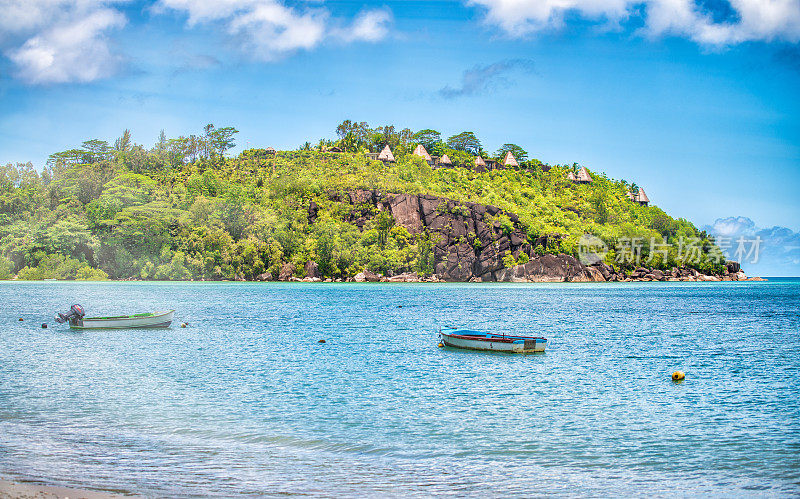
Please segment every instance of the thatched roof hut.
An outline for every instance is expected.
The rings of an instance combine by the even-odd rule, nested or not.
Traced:
[[[636,201],[641,205],[643,206],[647,206],[648,205],[650,201],[645,192],[642,188],[639,188],[639,190]]]
[[[378,156],[377,159],[384,162],[394,162],[395,158],[389,146],[390,145],[386,145]]]
[[[265,152],[269,155],[274,155],[276,154],[276,150],[272,147],[267,147],[265,150]]]
[[[507,151],[507,152],[502,162],[502,164],[506,167],[519,167],[519,165],[516,159],[510,151]]]
[[[335,146],[328,149],[327,152],[334,153],[342,153],[344,152],[343,149],[337,146]]]
[[[484,167],[487,165],[481,156],[476,156],[474,163],[474,164],[477,168],[479,166]]]
[[[592,179],[587,170],[585,167],[581,167],[577,175],[576,180],[577,182],[582,183],[591,183]]]
[[[630,200],[638,203],[643,206],[648,206],[650,201],[643,189],[639,188],[638,192],[635,196],[632,192],[628,191],[627,195]]]
[[[439,159],[439,164],[446,165],[452,165],[452,162],[446,153]]]
[[[421,157],[426,160],[425,161],[429,162],[433,161],[430,155],[422,144],[419,144],[415,149],[413,153],[413,154]]]
[[[576,178],[572,171],[568,172],[567,177],[568,180],[575,181],[576,179]]]

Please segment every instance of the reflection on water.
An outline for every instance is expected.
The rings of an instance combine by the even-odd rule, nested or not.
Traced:
[[[783,495],[800,492],[800,283],[653,283],[606,285],[358,285],[199,283],[178,284],[124,283],[1,283],[5,327],[0,332],[0,474],[76,486],[128,491],[151,495],[376,494],[460,495],[603,494],[766,494]],[[74,302],[82,302],[90,316],[176,308],[176,322],[190,322],[187,329],[71,332],[62,326],[41,330],[38,325]],[[436,327],[447,324],[544,335],[549,339],[547,354],[520,356],[437,348]],[[669,376],[676,368],[687,372],[687,380],[675,385]]]

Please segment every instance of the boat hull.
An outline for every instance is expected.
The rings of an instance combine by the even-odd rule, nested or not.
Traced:
[[[141,314],[129,316],[106,317],[86,318],[80,320],[70,319],[70,327],[73,329],[121,329],[144,328],[168,328],[172,323],[174,314],[174,310],[169,311],[155,312],[151,314]]]
[[[440,332],[441,341],[445,346],[457,348],[484,351],[491,351],[513,353],[540,353],[545,351],[547,340],[544,338],[534,337],[512,336],[495,335],[487,333],[468,331],[454,331],[452,332]]]

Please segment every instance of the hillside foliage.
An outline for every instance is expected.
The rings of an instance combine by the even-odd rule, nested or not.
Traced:
[[[565,178],[572,166],[554,166],[545,172],[537,160],[520,161],[520,168],[478,173],[467,167],[432,169],[424,160],[410,154],[416,144],[425,141],[433,154],[448,153],[456,164],[472,164],[472,153],[485,154],[467,134],[445,143],[437,131],[360,130],[344,123],[337,131],[340,139],[271,154],[263,149],[249,149],[232,158],[226,156],[237,130],[208,125],[200,135],[167,140],[164,133],[152,149],[131,143],[127,130],[113,145],[99,140],[86,141],[81,148],[55,153],[41,173],[29,164],[5,165],[0,172],[0,278],[39,279],[253,279],[269,271],[275,277],[286,262],[294,264],[296,275],[302,278],[306,261],[314,260],[325,277],[346,278],[366,269],[382,273],[412,271],[430,275],[434,268],[430,234],[412,235],[385,213],[371,213],[362,229],[349,221],[353,206],[337,201],[354,189],[375,189],[388,193],[432,194],[461,202],[487,203],[516,214],[531,243],[544,234],[566,235],[555,245],[536,252],[577,254],[577,240],[584,234],[596,235],[613,248],[623,240],[643,240],[642,257],[649,255],[651,242],[673,244],[665,259],[660,253],[650,266],[666,268],[683,264],[675,250],[679,238],[699,238],[703,254],[694,267],[706,272],[720,269],[712,257],[718,250],[712,241],[686,220],[672,218],[657,207],[644,207],[630,201],[626,194],[632,185],[593,171],[594,183],[579,186]],[[398,162],[387,164],[369,159],[363,154],[388,144],[392,145]],[[634,267],[610,250],[605,261],[617,267]],[[337,154],[321,151],[335,143],[349,152]],[[313,220],[308,215],[312,201],[319,208]],[[498,155],[517,146],[505,143]]]

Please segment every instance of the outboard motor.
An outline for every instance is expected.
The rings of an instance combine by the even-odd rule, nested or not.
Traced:
[[[68,321],[73,318],[80,320],[85,316],[85,312],[83,306],[78,304],[72,305],[68,314],[57,313],[55,317],[56,322],[61,323],[69,322]]]

